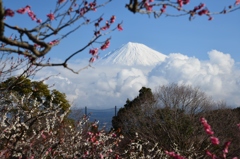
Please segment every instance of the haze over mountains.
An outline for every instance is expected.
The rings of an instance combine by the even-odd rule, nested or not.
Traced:
[[[189,57],[180,53],[172,53],[165,55],[142,44],[130,42],[111,52],[95,63],[93,65],[94,68],[84,70],[77,76],[68,70],[57,67],[45,69],[43,70],[42,77],[49,75],[60,73],[58,76],[54,76],[47,81],[46,82],[51,85],[55,83],[55,88],[65,93],[70,101],[73,101],[74,107],[79,107],[83,108],[86,106],[89,108],[97,109],[112,108],[116,105],[118,108],[123,106],[127,98],[132,99],[138,95],[138,92],[142,86],[149,87],[154,91],[158,86],[173,83],[186,84],[198,87],[216,100],[225,100],[230,105],[235,106],[239,106],[240,100],[239,96],[240,92],[240,72],[239,65],[231,58],[230,54],[226,54],[216,50],[208,52],[209,60],[202,61],[194,57]],[[77,62],[70,64],[77,70],[85,66]]]

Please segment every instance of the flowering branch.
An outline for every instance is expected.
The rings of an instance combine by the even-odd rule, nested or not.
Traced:
[[[190,0],[175,0],[177,1],[163,0],[153,0],[140,0],[142,1],[136,0],[130,0],[128,4],[126,4],[126,8],[132,12],[134,13],[149,14],[154,14],[154,17],[157,18],[163,15],[175,17],[184,16],[189,15],[189,20],[192,20],[196,15],[200,16],[205,15],[209,17],[208,19],[211,20],[213,19],[212,15],[229,13],[237,10],[240,9],[240,6],[237,6],[240,4],[239,0],[235,0],[235,3],[226,7],[221,11],[217,12],[210,12],[209,10],[204,3],[201,3],[197,6],[195,6],[191,9],[185,9],[184,6],[190,4]],[[168,12],[167,13],[167,8],[169,8],[169,7],[174,9],[179,12],[178,13],[172,14]]]
[[[5,9],[4,10],[2,0],[0,0],[0,14],[1,18],[0,25],[1,32],[0,37],[1,44],[0,51],[11,54],[11,53],[15,53],[22,56],[26,57],[32,65],[44,67],[49,66],[62,66],[70,70],[75,73],[79,73],[82,69],[75,71],[67,65],[67,62],[76,55],[83,51],[95,43],[97,39],[110,33],[118,28],[119,30],[123,30],[119,22],[116,28],[106,32],[115,21],[116,16],[112,16],[110,20],[106,22],[106,26],[101,26],[100,23],[103,19],[102,16],[95,20],[91,21],[87,17],[88,13],[95,12],[98,8],[102,7],[112,1],[110,0],[105,1],[101,4],[97,4],[96,0],[89,2],[85,0],[79,2],[75,0],[71,1],[58,0],[55,7],[54,11],[47,14],[44,22],[33,12],[32,8],[28,5],[15,11],[9,8]],[[42,57],[43,57],[51,51],[53,47],[55,47],[60,44],[62,40],[63,40],[78,30],[84,25],[90,25],[94,23],[95,31],[91,34],[93,34],[93,38],[83,47],[76,51],[72,53],[61,63],[52,63],[49,61],[45,62],[37,60]],[[38,25],[33,28],[22,28],[18,26],[13,26],[7,23],[7,18],[14,17],[15,13],[24,15],[25,13],[29,16],[31,20],[36,22]],[[6,30],[16,33],[14,40],[4,35],[5,31]],[[96,54],[91,57],[89,61],[91,63],[97,58]],[[75,25],[78,21],[82,22],[78,25]],[[109,42],[110,38],[104,40]],[[57,23],[57,25],[52,25],[53,23]],[[58,36],[53,39],[52,41],[53,36]],[[105,46],[102,50],[107,49]]]

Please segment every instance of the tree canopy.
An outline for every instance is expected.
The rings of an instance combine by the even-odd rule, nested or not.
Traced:
[[[120,128],[121,130],[122,131],[126,133],[130,133],[133,135],[135,134],[134,129],[130,132],[127,130],[131,127],[130,124],[136,124],[136,120],[134,123],[134,118],[141,116],[141,115],[144,110],[144,109],[148,109],[148,106],[152,106],[152,105],[154,102],[154,97],[152,92],[150,88],[142,87],[139,91],[139,95],[131,101],[132,100],[127,99],[126,104],[121,108],[119,110],[116,117],[115,115],[112,120],[112,125],[114,129],[116,129]],[[129,117],[131,116],[132,118],[130,119]]]
[[[70,105],[67,99],[65,94],[60,92],[57,90],[56,89],[50,90],[49,86],[42,81],[33,81],[25,77],[21,77],[18,79],[19,83],[19,85],[18,86],[14,86],[13,83],[14,82],[16,81],[15,77],[10,77],[10,78],[0,84],[2,88],[3,87],[7,87],[12,86],[11,91],[11,93],[13,93],[18,96],[27,96],[31,94],[31,99],[37,99],[38,102],[42,102],[46,105],[48,104],[52,97],[54,97],[52,103],[58,105],[63,109],[64,112],[70,108]]]

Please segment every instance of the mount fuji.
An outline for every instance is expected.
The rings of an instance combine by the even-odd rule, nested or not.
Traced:
[[[142,66],[153,66],[160,62],[163,62],[167,56],[154,50],[150,48],[145,45],[138,43],[128,42],[128,43],[119,48],[114,51],[110,52],[103,57],[103,58],[98,61],[98,64],[105,65],[111,64],[115,64],[129,66],[139,65]]]

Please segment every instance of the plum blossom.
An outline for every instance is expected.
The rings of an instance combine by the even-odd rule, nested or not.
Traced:
[[[164,13],[166,10],[167,5],[165,4],[163,4],[161,10],[160,8],[161,13]]]
[[[26,13],[26,12],[30,11],[30,7],[31,8],[28,4],[26,7],[18,9],[17,12],[17,13],[22,14]]]
[[[91,8],[93,11],[97,11],[96,10],[95,6],[96,8],[96,3],[94,2],[90,2],[92,3],[89,3],[90,10]]]
[[[150,6],[148,2],[146,2],[145,1],[144,6],[146,9],[146,10],[150,12],[151,11],[152,11],[153,6],[151,4]]]
[[[236,5],[240,4],[240,0],[236,0],[235,5]]]
[[[183,6],[183,1],[181,0],[177,0],[177,2],[180,8],[181,7]]]
[[[203,9],[197,13],[199,14],[197,15],[201,15],[199,16],[206,14],[210,13],[209,12],[209,10],[207,9]]]
[[[41,23],[42,21],[42,20],[37,18],[33,11],[32,11],[30,6],[28,4],[26,7],[18,9],[16,12],[20,14],[23,14],[27,12],[29,17],[34,21],[38,22],[36,23]]]
[[[224,145],[223,154],[225,157],[228,152],[228,149],[231,143],[229,140],[228,143],[227,141]]]
[[[192,11],[195,12],[202,9],[205,5],[204,3],[200,3],[197,7],[196,5]]]
[[[121,31],[124,29],[122,27],[121,24],[118,24],[117,27],[118,30]]]
[[[59,40],[54,40],[48,43],[51,45],[57,45],[59,42]]]
[[[14,11],[8,8],[8,9],[5,10],[4,15],[4,16],[8,16],[13,17],[14,15]]]
[[[42,23],[42,20],[41,19],[37,19],[36,23],[37,22],[38,23]]]
[[[206,133],[209,135],[213,135],[214,133],[212,130],[210,125],[208,124],[206,119],[205,118],[201,118],[200,121],[203,125]]]
[[[35,21],[36,20],[37,20],[36,16],[33,11],[29,10],[28,9],[28,14],[31,19]]]
[[[189,3],[191,1],[189,0],[183,0],[183,4],[185,5]]]
[[[172,151],[171,152],[167,151],[164,152],[171,157],[175,158],[176,159],[186,159],[186,158]]]
[[[55,19],[54,14],[50,13],[48,14],[47,15],[47,16],[51,21]]]
[[[91,57],[89,61],[91,63],[93,63],[96,59],[93,57]]]
[[[64,0],[58,0],[58,4],[60,4],[66,1]]]
[[[213,17],[209,16],[209,20],[208,18],[209,21],[213,20]]]
[[[212,144],[216,145],[220,145],[218,144],[220,143],[218,138],[213,136],[210,137]]]
[[[98,48],[93,48],[95,49],[90,49],[89,53],[93,55],[94,56],[96,56],[98,53]]]
[[[212,158],[213,159],[217,159],[216,155],[212,154],[210,151],[206,150],[206,154]]]
[[[101,16],[98,20],[98,23],[100,23],[103,19]]]
[[[108,21],[106,21],[106,25],[103,27],[101,27],[101,30],[106,30],[110,28],[110,25]]]
[[[190,1],[191,0],[177,0],[177,2],[180,8],[184,5],[188,4]]]
[[[102,45],[100,49],[103,50],[107,49],[109,47],[110,43],[109,38],[108,41],[107,39],[103,45]]]
[[[100,35],[100,31],[95,31],[94,34],[96,36]]]
[[[110,23],[114,23],[116,18],[117,17],[113,15],[110,19]]]
[[[87,11],[87,7],[83,7],[82,9],[81,7],[79,11],[77,11],[82,17]]]
[[[46,139],[46,134],[45,136],[43,131],[41,131],[41,135],[43,139]]]

